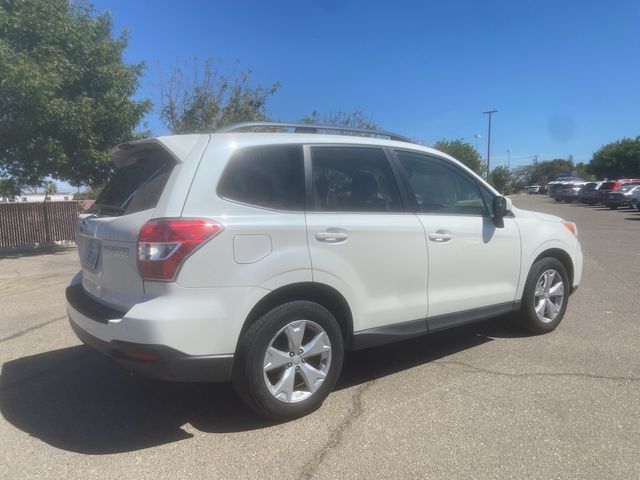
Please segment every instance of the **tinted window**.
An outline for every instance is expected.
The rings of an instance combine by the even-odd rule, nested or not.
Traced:
[[[301,145],[280,145],[245,148],[234,154],[225,170],[218,187],[218,194],[224,198],[252,205],[281,210],[291,210],[300,211],[304,209],[304,171],[302,149]]]
[[[173,161],[165,157],[150,157],[141,159],[130,165],[119,168],[98,196],[95,203],[87,212],[103,215],[118,215],[127,214],[155,207],[158,201],[174,165]]]
[[[599,190],[608,190],[612,189],[615,183],[616,182],[604,182],[599,188]]]
[[[312,152],[314,209],[322,211],[377,212],[397,212],[403,210],[398,188],[383,149],[374,148],[341,147],[313,147]]]
[[[409,179],[420,212],[450,214],[484,215],[488,213],[480,188],[474,179],[458,168],[445,161],[414,152],[396,151],[398,158]]]

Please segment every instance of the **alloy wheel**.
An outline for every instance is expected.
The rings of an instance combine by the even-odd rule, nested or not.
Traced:
[[[564,283],[561,274],[553,269],[549,269],[541,274],[536,284],[534,305],[537,317],[542,323],[550,323],[554,321],[560,312],[564,302],[565,294]]]
[[[328,374],[331,364],[332,352],[331,343],[328,335],[321,326],[311,320],[297,320],[286,325],[278,331],[270,341],[265,353],[263,364],[264,381],[269,392],[277,399],[286,403],[295,403],[307,399],[319,389]]]

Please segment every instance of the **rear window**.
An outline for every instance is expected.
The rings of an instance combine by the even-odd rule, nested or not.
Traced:
[[[141,159],[130,165],[119,168],[98,196],[94,204],[87,212],[107,216],[115,216],[133,213],[156,207],[160,197],[175,163],[170,158],[162,157],[148,157]]]
[[[634,183],[627,183],[623,184],[620,188],[620,190],[626,192],[632,189],[638,185],[640,184],[636,182],[632,182]]]
[[[404,210],[396,182],[384,151],[380,148],[319,146],[312,148],[312,168],[314,200],[314,209],[318,211],[341,212],[398,212]]]
[[[302,145],[276,145],[245,148],[235,153],[231,159],[220,180],[217,191],[220,196],[227,199],[255,206],[279,210],[302,211],[304,207],[304,170]]]
[[[616,182],[604,182],[599,188],[599,190],[608,190],[612,189],[615,183]]]

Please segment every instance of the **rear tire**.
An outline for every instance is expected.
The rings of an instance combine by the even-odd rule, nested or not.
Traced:
[[[344,358],[344,344],[341,330],[333,315],[321,305],[307,301],[295,301],[278,306],[264,315],[253,324],[241,338],[238,346],[232,379],[234,387],[243,401],[260,415],[274,420],[289,420],[303,416],[319,408],[338,380]]]
[[[528,331],[535,334],[541,334],[553,331],[560,323],[566,310],[570,287],[567,273],[563,264],[555,258],[547,257],[539,260],[533,264],[526,281],[520,311],[517,318],[521,326]]]

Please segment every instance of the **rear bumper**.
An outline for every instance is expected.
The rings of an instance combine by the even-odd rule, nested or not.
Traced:
[[[104,355],[113,359],[127,370],[142,375],[165,380],[191,382],[222,382],[230,380],[233,364],[233,355],[190,355],[166,345],[138,342],[112,338],[111,331],[115,330],[126,320],[125,313],[105,307],[92,299],[84,291],[80,283],[66,288],[67,308],[71,327],[81,341]]]
[[[113,359],[125,369],[130,372],[153,378],[170,381],[191,382],[225,382],[230,380],[233,364],[233,356],[188,356],[183,353],[165,346],[140,344],[118,341],[105,342],[89,334],[76,325],[71,317],[69,319],[71,327],[81,341],[104,355]]]
[[[608,198],[604,198],[602,201],[603,205],[608,206],[623,206],[628,205],[630,204],[630,200],[626,198],[625,199],[621,199],[615,198],[614,199]]]

